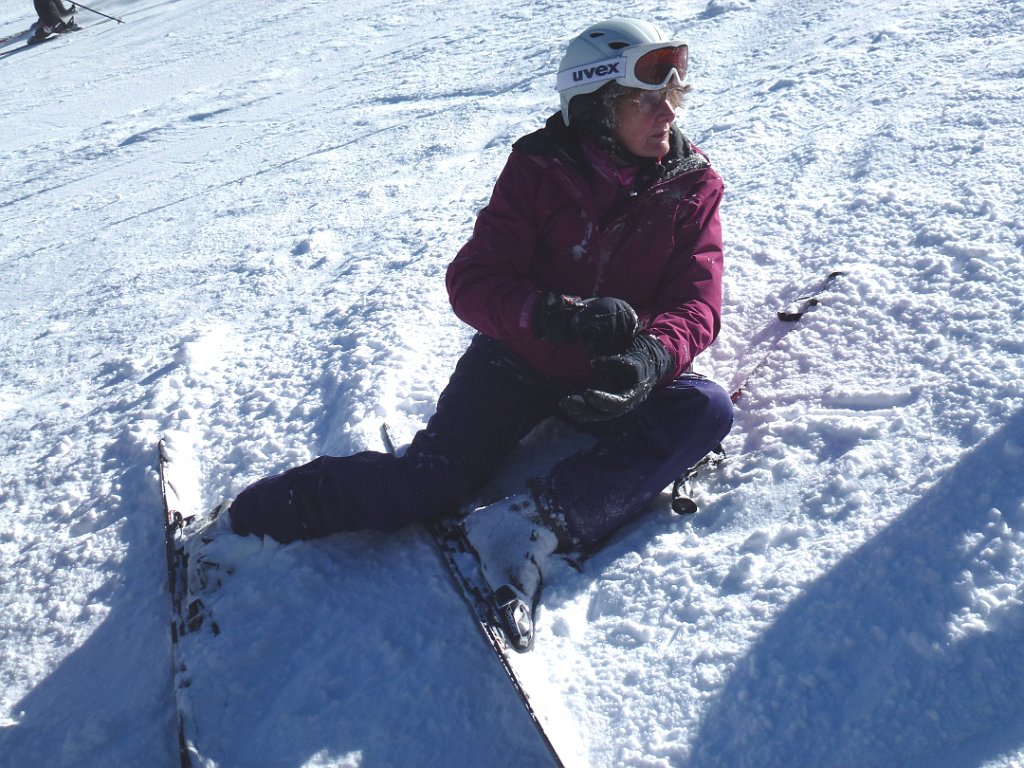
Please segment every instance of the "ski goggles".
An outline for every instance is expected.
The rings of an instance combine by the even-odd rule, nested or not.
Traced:
[[[688,47],[685,43],[651,43],[626,47],[620,56],[570,68],[557,74],[556,89],[561,91],[587,84],[615,79],[623,86],[649,90],[662,89],[674,75],[681,84],[687,75]]]

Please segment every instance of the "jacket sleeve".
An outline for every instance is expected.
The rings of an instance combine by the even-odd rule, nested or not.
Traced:
[[[460,250],[447,269],[446,284],[452,309],[459,318],[480,332],[501,341],[529,335],[532,312],[541,293],[529,278],[531,262],[538,239],[537,217],[534,207],[539,168],[514,150],[495,184],[489,203],[478,214],[471,239]]]
[[[684,210],[678,221],[674,253],[667,266],[651,317],[646,321],[646,331],[660,341],[672,355],[674,364],[662,380],[666,381],[676,378],[689,367],[695,357],[714,341],[721,328],[723,257],[722,231],[719,216],[719,208],[723,193],[723,184],[720,176],[709,168],[703,175],[701,182],[683,204]]]

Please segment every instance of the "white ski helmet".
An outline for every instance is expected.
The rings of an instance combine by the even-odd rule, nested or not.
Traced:
[[[673,77],[680,86],[686,77],[688,47],[685,41],[668,39],[654,24],[641,20],[622,18],[613,18],[590,26],[570,42],[560,63],[556,86],[560,96],[562,114],[565,125],[570,125],[569,105],[573,97],[594,92],[613,79],[623,86],[650,90],[658,90],[665,87]]]

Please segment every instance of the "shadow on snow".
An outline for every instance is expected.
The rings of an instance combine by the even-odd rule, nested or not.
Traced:
[[[975,448],[897,520],[814,583],[767,630],[735,670],[717,701],[710,707],[694,743],[690,765],[738,768],[873,766],[972,766],[1024,746],[1024,615],[1020,607],[1019,580],[1024,562],[1024,472],[1020,471],[1024,411],[1019,411],[996,433]]]

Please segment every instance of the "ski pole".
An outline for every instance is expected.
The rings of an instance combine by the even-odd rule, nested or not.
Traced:
[[[120,18],[108,15],[77,2],[75,2],[75,6],[82,9],[115,21],[120,24],[125,22]]]

